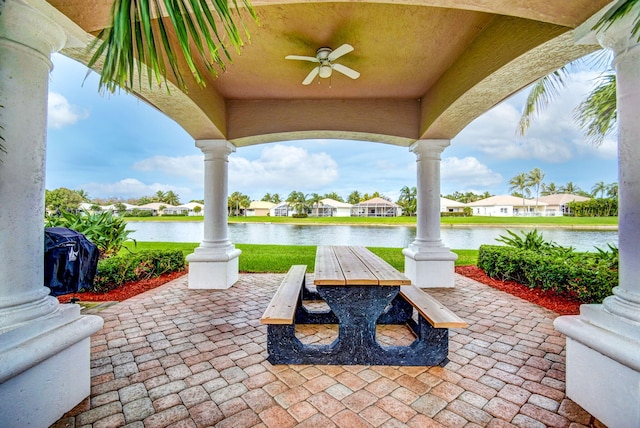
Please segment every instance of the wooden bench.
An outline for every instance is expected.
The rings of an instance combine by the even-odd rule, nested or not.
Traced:
[[[413,285],[400,286],[400,295],[418,311],[421,316],[435,328],[467,328],[467,323],[432,296]]]
[[[293,265],[289,270],[272,299],[260,320],[261,324],[293,324],[296,312],[300,302],[301,291],[305,284],[305,280],[307,265]]]

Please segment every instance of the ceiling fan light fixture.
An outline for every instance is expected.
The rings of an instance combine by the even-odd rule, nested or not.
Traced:
[[[332,67],[329,65],[321,65],[319,71],[319,77],[323,78],[327,78],[331,76],[332,72]]]

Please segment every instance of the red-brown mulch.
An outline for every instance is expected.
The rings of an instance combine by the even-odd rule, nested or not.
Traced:
[[[105,293],[98,293],[84,292],[57,296],[60,303],[68,303],[72,298],[76,298],[80,301],[102,302],[113,301],[122,301],[157,287],[175,279],[187,273],[187,270],[182,270],[161,275],[157,277],[138,281],[127,282],[118,288]]]
[[[576,299],[562,295],[550,290],[534,289],[520,283],[513,281],[503,281],[491,278],[481,269],[476,266],[455,266],[456,273],[460,274],[492,287],[551,310],[561,315],[578,315],[581,303]]]
[[[581,303],[577,300],[561,295],[556,292],[530,288],[514,281],[502,281],[488,277],[484,271],[476,266],[456,266],[455,272],[484,284],[505,292],[551,310],[562,315],[568,315],[579,314],[579,307]],[[73,297],[83,301],[101,302],[112,301],[122,301],[139,294],[157,287],[175,279],[187,273],[187,269],[162,275],[158,277],[139,281],[128,282],[118,288],[106,293],[97,293],[85,292],[58,296],[59,303],[68,303]]]

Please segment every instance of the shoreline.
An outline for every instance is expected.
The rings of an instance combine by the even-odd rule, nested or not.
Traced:
[[[448,228],[453,229],[459,228],[464,229],[478,228],[523,229],[560,229],[573,230],[596,231],[618,231],[618,225],[572,224],[554,224],[516,223],[440,223],[440,229]],[[416,228],[416,223],[382,223],[342,222],[322,222],[278,221],[274,222],[264,221],[238,221],[228,220],[228,224],[265,224],[284,225],[307,226],[341,226],[384,227],[407,227]],[[174,218],[160,219],[138,218],[140,219],[126,218],[127,223],[148,222],[159,222],[199,223],[204,221],[202,218],[191,220],[182,219],[178,220]]]

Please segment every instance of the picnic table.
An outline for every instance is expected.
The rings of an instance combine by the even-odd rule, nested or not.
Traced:
[[[269,361],[274,364],[354,364],[377,365],[442,365],[447,363],[448,345],[448,328],[466,327],[466,323],[430,296],[412,285],[407,277],[364,247],[318,246],[316,254],[314,281],[316,291],[309,290],[305,285],[306,266],[294,265],[283,281],[260,321],[268,325],[268,343]],[[338,324],[338,338],[330,345],[304,345],[295,336],[295,324]],[[402,324],[406,323],[416,335],[415,341],[409,346],[382,346],[376,339],[376,324]],[[302,301],[322,299],[327,303],[330,311],[314,311],[305,307]],[[417,312],[414,318],[414,308]]]

